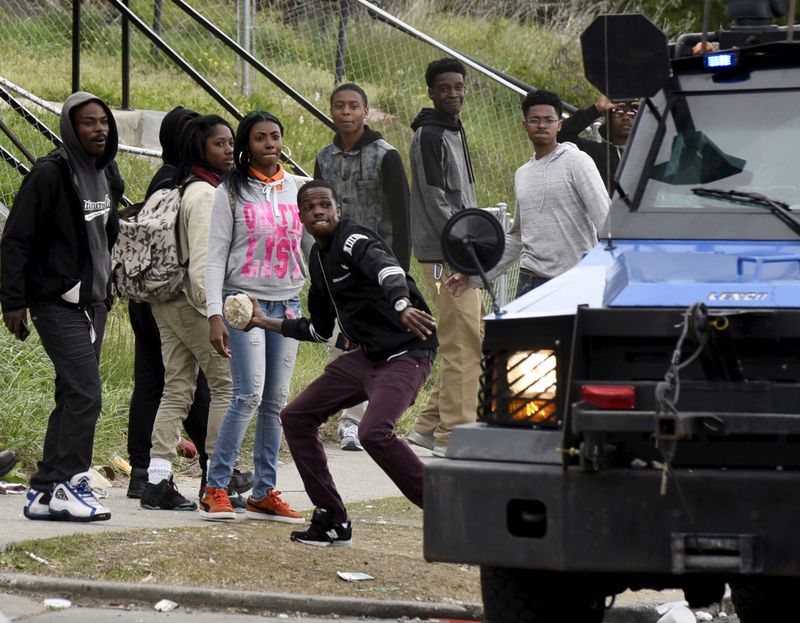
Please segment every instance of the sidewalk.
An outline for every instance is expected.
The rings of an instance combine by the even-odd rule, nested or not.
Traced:
[[[112,516],[109,521],[92,522],[88,523],[51,521],[29,521],[22,515],[25,495],[0,495],[0,525],[5,526],[0,532],[0,552],[10,543],[33,539],[40,539],[75,534],[130,530],[146,528],[209,527],[216,524],[201,520],[197,513],[174,511],[154,511],[140,509],[139,500],[127,499],[127,478],[115,482],[103,503],[111,509]],[[330,469],[345,503],[351,502],[402,496],[396,486],[375,464],[366,452],[346,452],[339,449],[338,445],[327,445],[326,449]],[[291,458],[279,465],[277,487],[286,501],[297,510],[311,510],[313,506],[305,493],[301,479]],[[179,489],[189,500],[197,501],[200,484],[199,479],[175,479]],[[432,457],[429,451],[414,447],[423,462],[441,460]]]
[[[39,621],[152,621],[168,619],[176,622],[194,620],[201,622],[222,620],[243,623],[255,620],[253,616],[244,615],[187,613],[186,608],[247,608],[249,612],[308,612],[316,615],[389,618],[409,617],[451,619],[477,619],[475,612],[455,604],[416,603],[368,600],[352,600],[332,597],[222,590],[211,587],[199,589],[187,587],[155,586],[0,573],[0,612],[12,620]],[[22,515],[25,495],[0,495],[0,552],[10,543],[75,534],[86,534],[147,528],[156,529],[185,527],[208,528],[218,524],[201,520],[196,512],[160,511],[141,510],[138,501],[126,498],[127,478],[115,482],[104,502],[113,512],[109,521],[87,523],[29,521]],[[345,501],[350,502],[402,496],[397,488],[365,452],[346,452],[329,444],[326,448],[331,472]],[[644,591],[620,595],[604,620],[609,623],[655,623],[655,604],[683,599],[680,591]],[[181,604],[181,610],[167,614],[144,608],[125,614],[119,610],[72,608],[68,611],[47,613],[39,597],[17,597],[16,592],[55,597],[67,596],[80,600],[93,599],[108,603],[126,603],[133,601],[152,604],[165,596]],[[278,486],[285,500],[298,510],[309,511],[312,507],[293,463],[290,458],[278,468]],[[199,479],[183,478],[176,483],[185,496],[195,501],[199,488]],[[429,451],[412,446],[426,464],[443,459],[433,458]]]

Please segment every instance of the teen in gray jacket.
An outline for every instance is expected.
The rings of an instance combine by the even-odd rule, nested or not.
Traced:
[[[412,124],[414,131],[411,147],[412,188],[411,195],[412,243],[414,254],[421,264],[430,299],[439,311],[439,336],[441,359],[437,383],[425,408],[419,413],[415,425],[408,438],[410,442],[432,449],[437,456],[444,455],[454,425],[476,421],[477,391],[480,372],[482,299],[479,292],[474,291],[456,299],[441,287],[445,278],[452,272],[444,263],[440,246],[441,231],[449,218],[462,209],[477,207],[474,176],[465,134],[460,119],[460,112],[465,100],[465,68],[459,61],[445,58],[432,62],[426,70],[425,78],[433,108],[422,109]]]

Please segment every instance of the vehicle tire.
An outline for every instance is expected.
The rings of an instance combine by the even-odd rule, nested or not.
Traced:
[[[714,603],[718,603],[722,601],[725,589],[725,585],[723,581],[704,578],[693,578],[687,581],[682,585],[685,599],[688,603],[690,609],[704,608],[709,606]]]
[[[603,619],[605,596],[590,587],[590,575],[550,572],[539,572],[527,570],[481,566],[481,583],[484,611],[484,622],[492,623],[601,623]]]
[[[732,600],[737,615],[741,623],[764,623],[771,620],[780,620],[780,617],[784,617],[794,609],[794,592],[798,586],[797,580],[791,581],[784,578],[760,578],[756,580],[731,583]]]

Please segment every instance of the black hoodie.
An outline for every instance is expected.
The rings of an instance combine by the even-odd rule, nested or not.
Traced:
[[[123,193],[123,183],[114,160],[119,139],[113,115],[106,104],[91,94],[79,92],[69,97],[63,106],[61,128],[64,145],[38,160],[24,179],[17,194],[0,242],[0,302],[5,312],[26,308],[35,303],[48,302],[68,303],[62,296],[80,284],[76,302],[81,305],[111,301],[110,263],[93,255],[92,249],[102,237],[101,257],[111,250],[118,233],[117,205]],[[109,132],[104,154],[98,158],[92,171],[75,134],[69,114],[71,110],[90,101],[95,101],[105,109],[109,123]],[[108,191],[108,211],[96,209],[91,205],[107,202],[104,197],[94,198],[92,192]],[[100,300],[93,288],[97,278],[106,284]],[[88,230],[103,221],[102,232]],[[96,274],[101,263],[105,267],[101,275]],[[85,205],[90,205],[91,209],[85,212]]]
[[[477,207],[474,174],[464,131],[460,120],[455,121],[432,108],[425,108],[420,111],[411,126],[414,131],[410,152],[412,179],[411,195],[412,245],[415,256],[422,262],[442,262],[441,233],[449,218],[462,209]]]
[[[586,139],[578,136],[595,121],[601,117],[601,113],[597,109],[594,104],[577,111],[568,118],[562,121],[562,126],[557,138],[558,142],[572,142],[591,157],[598,169],[607,189],[610,189],[609,181],[614,179],[624,147],[613,145],[608,139],[608,128],[606,124],[601,125],[599,132],[603,142]]]
[[[145,200],[157,190],[164,188],[172,188],[178,185],[179,180],[175,180],[180,162],[180,137],[186,123],[200,115],[195,111],[178,106],[167,112],[162,121],[159,133],[159,140],[162,147],[162,156],[163,164],[155,174],[146,191]]]

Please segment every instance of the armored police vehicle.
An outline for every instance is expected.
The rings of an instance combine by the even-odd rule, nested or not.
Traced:
[[[629,589],[681,587],[691,607],[720,601],[727,583],[742,623],[763,623],[795,609],[793,589],[800,586],[800,157],[800,44],[790,28],[760,24],[776,1],[729,3],[740,24],[725,31],[685,36],[660,51],[584,55],[587,66],[600,56],[603,67],[627,61],[624,71],[606,70],[595,84],[611,97],[642,97],[637,119],[616,178],[608,225],[599,244],[574,268],[510,304],[486,320],[478,424],[457,428],[448,448],[448,459],[428,466],[425,476],[425,555],[428,560],[479,564],[486,621],[600,622],[613,596]],[[647,43],[657,39],[634,15],[598,19],[583,38],[624,47],[644,28]],[[623,93],[627,84],[640,79],[637,93]],[[468,235],[473,225],[467,216],[460,225]],[[485,259],[471,247],[466,257]]]

